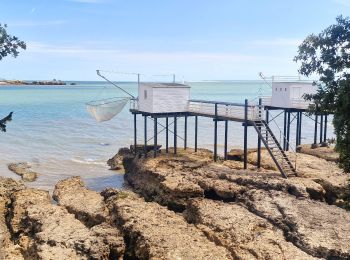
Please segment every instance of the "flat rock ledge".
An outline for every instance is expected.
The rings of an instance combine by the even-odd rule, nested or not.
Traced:
[[[85,214],[88,218],[81,218],[70,212],[74,206],[73,202],[66,207],[62,201],[59,206],[53,202],[50,194],[46,191],[38,189],[28,188],[10,179],[0,178],[0,196],[4,206],[0,208],[1,217],[0,232],[1,236],[0,259],[119,259],[124,255],[125,247],[123,236],[115,226],[111,225],[105,220],[91,224],[91,219],[95,217],[99,220],[101,219],[94,214],[94,209],[101,206],[97,201],[95,208],[89,208],[92,203],[82,200],[80,202],[80,208],[76,207],[78,214]],[[75,194],[78,198],[89,193],[82,187],[77,191],[77,184],[81,185],[82,183],[78,177],[59,184],[61,192],[64,188],[69,196]],[[103,201],[103,197],[97,194],[101,199],[107,212],[107,209]],[[92,198],[91,195],[86,198]],[[65,183],[67,187],[63,187]],[[86,223],[84,221],[88,219]]]
[[[178,151],[178,155],[165,154],[163,150],[157,158],[130,155],[124,156],[123,163],[126,171],[125,178],[134,191],[141,195],[147,201],[166,206],[169,210],[182,214],[188,223],[193,224],[204,233],[209,240],[227,249],[233,259],[302,259],[316,258],[331,259],[350,259],[350,212],[337,206],[345,206],[337,203],[340,197],[349,190],[349,175],[337,167],[335,163],[311,155],[299,154],[300,176],[286,179],[281,178],[278,172],[271,170],[271,166],[255,171],[251,163],[246,171],[236,162],[224,162],[214,163],[210,152],[201,150],[196,153],[190,149],[184,151]],[[323,167],[323,171],[314,172],[309,168],[315,165]],[[268,162],[267,154],[263,151],[263,161]]]
[[[38,177],[39,174],[31,169],[31,165],[29,163],[25,162],[20,162],[18,163],[12,163],[8,164],[8,169],[13,172],[20,176],[21,176],[22,180],[24,181],[31,182],[35,181]]]
[[[0,178],[0,195],[2,199],[0,230],[1,241],[0,254],[0,259],[161,259],[233,259],[230,251],[207,238],[205,234],[193,224],[188,223],[184,217],[154,202],[149,203],[132,191],[121,191],[113,189],[108,189],[100,193],[86,189],[82,180],[77,176],[58,182],[55,188],[53,197],[57,203],[53,203],[51,196],[47,191],[25,187],[24,185],[10,179]]]

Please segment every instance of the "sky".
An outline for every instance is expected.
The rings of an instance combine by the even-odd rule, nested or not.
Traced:
[[[123,72],[135,72],[145,74],[163,74],[174,73],[185,80],[226,80],[259,79],[258,73],[262,71],[265,75],[292,76],[297,75],[298,65],[292,59],[297,53],[298,45],[311,33],[319,33],[328,26],[334,23],[337,15],[350,16],[350,0],[189,0],[10,0],[0,0],[0,23],[8,25],[8,32],[27,42],[27,50],[21,52],[17,59],[8,57],[0,61],[0,78],[12,79],[37,80],[59,79],[64,80],[99,80],[96,74],[96,69]],[[113,74],[114,80],[122,79],[122,75]]]

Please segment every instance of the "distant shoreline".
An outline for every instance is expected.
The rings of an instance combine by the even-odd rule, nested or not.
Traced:
[[[14,85],[18,86],[19,85],[31,85],[29,86],[38,85],[67,85],[67,83],[63,81],[59,80],[43,81],[31,81],[13,80],[0,80],[0,86]],[[75,85],[75,83],[71,83],[70,85]]]

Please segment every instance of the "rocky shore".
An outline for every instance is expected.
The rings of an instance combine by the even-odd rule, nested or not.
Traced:
[[[60,80],[56,80],[42,81],[32,81],[14,80],[0,80],[0,86],[3,85],[66,85],[66,83]]]
[[[250,151],[249,170],[243,170],[240,159],[213,163],[211,151],[201,150],[196,153],[190,149],[184,151],[178,150],[178,156],[162,153],[156,158],[137,156],[127,149],[122,149],[120,153],[109,161],[112,168],[125,168],[125,179],[130,188],[126,190],[106,189],[100,193],[87,189],[79,176],[57,182],[52,196],[46,191],[28,188],[23,183],[0,177],[0,259],[317,259],[350,259],[350,243],[349,174],[343,173],[333,161],[307,154],[298,154],[298,176],[283,180],[268,159],[267,153],[263,153],[263,168],[257,171],[255,165],[255,151]]]

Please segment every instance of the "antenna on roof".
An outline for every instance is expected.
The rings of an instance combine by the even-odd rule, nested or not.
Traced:
[[[268,86],[272,88],[272,84],[270,84],[267,80],[267,76],[266,78],[262,72],[259,72],[259,76]]]

